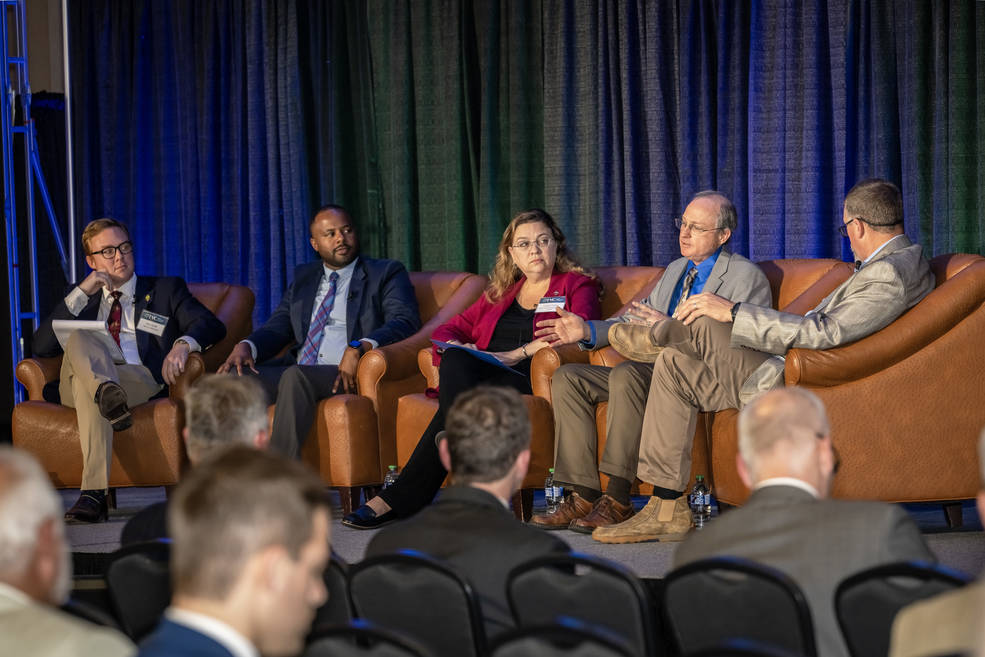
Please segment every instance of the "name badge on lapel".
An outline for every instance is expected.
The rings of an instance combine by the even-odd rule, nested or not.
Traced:
[[[141,315],[136,327],[137,330],[147,332],[159,337],[163,335],[166,325],[170,318],[145,310],[141,314]]]
[[[561,296],[555,296],[553,297],[543,297],[539,302],[535,312],[536,314],[547,313],[554,313],[559,308],[563,308],[567,297]]]

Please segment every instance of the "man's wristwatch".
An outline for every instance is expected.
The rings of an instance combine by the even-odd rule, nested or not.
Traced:
[[[366,350],[367,343],[360,340],[353,340],[348,343],[348,347],[352,348],[358,351],[360,357]]]
[[[731,319],[734,324],[736,317],[741,302],[736,302],[731,308]]]
[[[187,340],[183,339],[179,339],[174,342],[175,345],[182,344],[186,345],[189,349],[190,351],[190,344]]]

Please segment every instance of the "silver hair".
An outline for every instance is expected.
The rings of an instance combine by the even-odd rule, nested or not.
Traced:
[[[817,439],[830,434],[830,428],[824,405],[815,394],[806,389],[793,386],[764,392],[756,397],[740,411],[738,421],[738,444],[741,457],[755,480],[760,456],[770,451],[780,442],[785,442],[792,447],[791,454],[793,458],[806,459],[811,453]],[[791,463],[791,468],[796,471],[804,463]]]
[[[733,232],[736,230],[738,221],[738,213],[736,207],[728,197],[721,192],[716,190],[705,190],[695,194],[692,200],[707,197],[713,197],[719,199],[720,201],[716,224],[717,229],[728,229]]]
[[[184,398],[186,426],[188,430],[186,446],[192,462],[200,461],[216,448],[237,444],[252,446],[258,433],[268,428],[267,405],[263,389],[253,377],[228,375],[206,375],[194,383]]]

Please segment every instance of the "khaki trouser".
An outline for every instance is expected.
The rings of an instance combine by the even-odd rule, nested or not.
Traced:
[[[601,491],[599,471],[631,481],[635,480],[644,413],[647,403],[647,392],[653,367],[650,363],[626,361],[612,368],[581,364],[565,364],[555,372],[552,379],[552,402],[555,418],[555,480]],[[598,457],[598,439],[596,419],[596,404],[608,401],[605,446],[600,464]]]
[[[102,490],[108,488],[109,472],[112,455],[113,430],[111,425],[100,413],[94,400],[97,388],[105,381],[115,381],[125,390],[130,407],[145,402],[160,391],[163,386],[155,381],[149,369],[142,365],[115,364],[110,355],[92,335],[85,331],[76,331],[70,337],[65,346],[61,370],[59,387],[62,404],[76,409],[83,460],[82,490]]]

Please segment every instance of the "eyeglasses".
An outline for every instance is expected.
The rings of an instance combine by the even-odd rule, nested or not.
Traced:
[[[838,226],[836,230],[842,237],[847,238],[848,236],[848,225],[855,221],[857,219],[864,222],[865,220],[860,217],[856,217]]]
[[[522,251],[529,251],[535,245],[542,251],[550,247],[555,241],[552,237],[542,236],[532,242],[531,241],[523,240],[511,245],[512,248]]]
[[[111,260],[115,258],[117,251],[122,255],[127,255],[133,252],[133,243],[129,240],[115,246],[108,246],[98,251],[88,254],[93,256],[99,253],[104,259]]]
[[[840,468],[841,462],[840,455],[836,447],[832,443],[831,447],[833,455],[834,461],[832,469],[832,475],[837,474]],[[828,434],[819,432],[815,432],[816,437],[820,440],[825,438]]]
[[[700,234],[713,231],[720,230],[718,227],[710,228],[705,228],[697,226],[696,224],[685,222],[682,217],[675,217],[674,224],[679,231],[687,231],[694,234]]]

